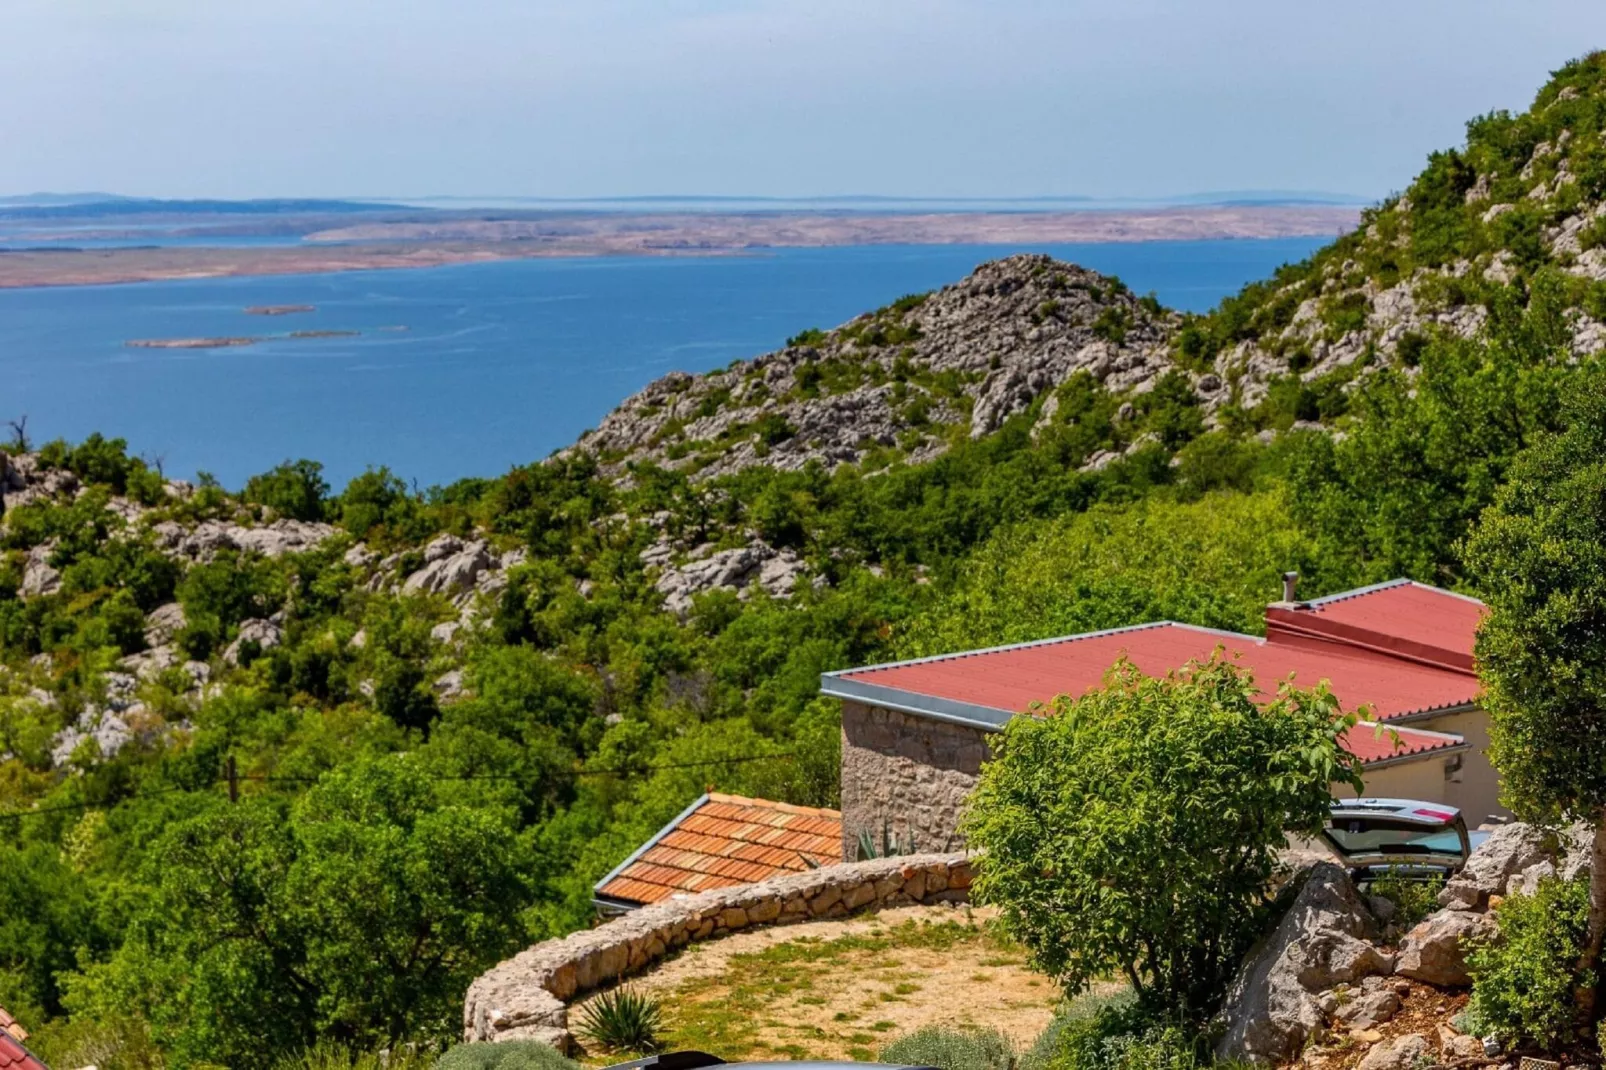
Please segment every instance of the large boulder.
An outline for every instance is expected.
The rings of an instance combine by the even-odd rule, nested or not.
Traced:
[[[1317,993],[1338,984],[1351,984],[1370,974],[1388,973],[1393,965],[1387,955],[1368,942],[1377,926],[1345,871],[1332,863],[1319,863],[1309,870],[1286,914],[1272,932],[1251,952],[1229,989],[1221,1015],[1225,1030],[1216,1052],[1222,1058],[1272,1064],[1291,1061],[1324,1025],[1324,1016]]]
[[[1458,910],[1477,910],[1485,907],[1490,895],[1506,894],[1508,881],[1530,867],[1550,858],[1551,839],[1541,828],[1523,823],[1514,823],[1499,827],[1469,856],[1465,865],[1447,884],[1439,897],[1439,905]]]
[[[1472,940],[1488,934],[1493,930],[1495,923],[1491,915],[1460,910],[1444,909],[1429,916],[1407,933],[1401,942],[1396,971],[1403,976],[1441,986],[1466,986],[1471,984],[1465,957]]]
[[[486,543],[478,540],[468,543],[449,535],[441,535],[424,549],[424,566],[407,576],[402,586],[403,593],[425,593],[453,597],[465,595],[473,590],[481,574],[492,567],[493,562]]]

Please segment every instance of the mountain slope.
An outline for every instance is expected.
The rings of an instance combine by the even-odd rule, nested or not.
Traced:
[[[686,472],[702,481],[757,465],[793,471],[815,460],[826,465],[925,461],[943,451],[956,436],[981,437],[1077,371],[1087,371],[1110,390],[1145,391],[1170,366],[1165,349],[1180,318],[1106,276],[1039,255],[1022,255],[984,264],[966,279],[929,294],[910,296],[830,331],[808,330],[778,351],[700,377],[673,372],[627,400],[575,447],[594,455],[612,472],[644,461]]]
[[[415,493],[387,472],[368,472],[335,496],[313,462],[285,463],[235,491],[168,480],[113,439],[7,448],[0,479],[0,1003],[28,1009],[44,1054],[63,1065],[267,1064],[321,1041],[375,1048],[454,1035],[467,979],[525,942],[585,925],[591,884],[706,788],[826,806],[836,793],[839,711],[817,696],[819,672],[885,658],[1160,618],[1251,628],[1283,568],[1297,568],[1310,595],[1397,575],[1466,586],[1455,549],[1522,446],[1557,426],[1568,385],[1598,369],[1593,336],[1603,316],[1606,61],[1595,55],[1561,70],[1528,114],[1476,120],[1466,148],[1436,155],[1406,193],[1369,213],[1364,228],[1199,317],[1170,314],[1094,273],[1030,256],[984,265],[970,278],[708,376],[671,376],[641,392],[568,452],[505,474]],[[400,964],[381,993],[369,983],[374,960]],[[431,911],[386,925],[375,909]]]

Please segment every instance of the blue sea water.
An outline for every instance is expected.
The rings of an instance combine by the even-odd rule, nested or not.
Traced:
[[[537,259],[423,269],[0,291],[0,420],[27,414],[33,437],[79,439],[94,431],[127,439],[133,452],[162,459],[170,477],[209,471],[231,487],[287,458],[320,460],[336,488],[368,466],[384,465],[422,486],[501,472],[568,444],[628,395],[670,370],[707,371],[774,348],[805,327],[835,325],[902,295],[954,282],[984,261],[1019,251],[1041,251],[1109,273],[1181,310],[1204,311],[1238,288],[1314,251],[1324,238],[1040,246],[1027,250],[990,246],[879,246],[780,250],[735,257]],[[280,335],[249,347],[209,350],[136,349],[128,339]],[[315,304],[316,312],[271,318],[244,314],[247,305]],[[289,339],[289,331],[360,331],[349,337]]]

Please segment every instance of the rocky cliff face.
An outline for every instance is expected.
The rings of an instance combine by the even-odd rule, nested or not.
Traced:
[[[627,400],[573,448],[593,453],[615,474],[636,462],[651,462],[707,479],[759,464],[789,470],[817,461],[827,465],[862,462],[878,453],[918,461],[940,454],[955,435],[983,436],[1077,371],[1085,370],[1114,392],[1142,391],[1171,366],[1166,350],[1180,318],[1105,276],[1040,255],[1020,255],[985,264],[967,278],[928,295],[907,298],[828,332],[806,332],[782,349],[704,376],[671,373]]]
[[[1600,105],[1606,97],[1606,60],[1598,53],[1563,68],[1524,114],[1492,113],[1471,123],[1465,147],[1435,154],[1406,192],[1365,213],[1360,228],[1268,283],[1252,288],[1228,314],[1215,313],[1215,371],[1236,386],[1239,403],[1250,407],[1264,397],[1272,379],[1293,374],[1306,381],[1391,363],[1412,367],[1420,340],[1438,332],[1469,339],[1484,327],[1495,304],[1508,295],[1523,304],[1544,275],[1564,311],[1561,332],[1573,356],[1591,355],[1606,346],[1606,142]]]

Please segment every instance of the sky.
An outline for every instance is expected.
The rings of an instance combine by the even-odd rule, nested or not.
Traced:
[[[1377,197],[1403,187],[1433,149],[1460,143],[1467,118],[1492,109],[1524,109],[1551,69],[1606,40],[1606,4],[1598,0],[1347,0],[1343,3],[1229,0],[4,0],[0,106],[0,194],[94,190],[162,197],[364,196],[575,197],[686,195],[1138,198],[1221,190],[1318,190]]]

